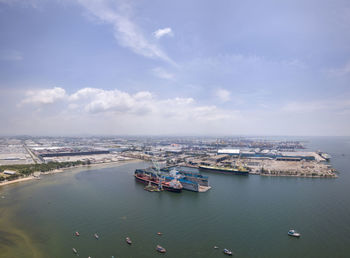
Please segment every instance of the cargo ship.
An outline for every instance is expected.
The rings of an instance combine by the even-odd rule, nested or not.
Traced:
[[[209,181],[207,176],[204,176],[198,173],[187,172],[183,171],[179,171],[180,174],[184,176],[185,179],[190,181],[198,183],[200,186],[204,186],[209,187]]]
[[[134,175],[134,176],[137,181],[148,185],[149,184],[156,185],[163,188],[163,189],[168,191],[180,193],[182,191],[183,187],[179,181],[175,179],[173,179],[169,181],[167,181],[161,177],[160,177],[151,171],[149,171],[142,169],[136,169]]]
[[[168,170],[162,170],[165,171],[169,171],[168,175],[167,175],[163,177],[166,181],[170,181],[174,179],[176,179],[180,182],[183,187],[184,190],[192,191],[197,192],[204,192],[210,189],[211,187],[209,186],[208,177],[201,175],[198,173],[194,173],[182,171],[179,171],[173,168],[174,169]]]
[[[241,167],[234,168],[230,167],[225,167],[213,166],[209,166],[201,165],[200,164],[199,169],[209,171],[215,172],[219,172],[231,174],[246,175],[250,174],[249,173],[249,171],[247,168]]]

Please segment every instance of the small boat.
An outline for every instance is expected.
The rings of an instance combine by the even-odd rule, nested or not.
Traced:
[[[301,235],[301,234],[297,232],[293,229],[291,229],[288,231],[288,235],[291,236],[296,237],[300,237]]]
[[[157,245],[156,248],[157,251],[161,253],[165,253],[166,251],[166,249],[159,245]]]
[[[229,250],[225,248],[224,251],[223,249],[224,254],[228,255],[232,255],[232,251]]]
[[[77,230],[75,233],[75,236],[80,236],[79,232]]]
[[[96,239],[99,239],[99,237],[97,233],[95,233],[94,236]]]
[[[79,252],[74,248],[72,248],[73,253],[77,254]]]
[[[218,247],[216,246],[214,246],[214,249],[218,249]]]
[[[132,242],[130,238],[128,237],[126,237],[126,241],[130,246],[132,243]]]
[[[164,233],[158,232],[157,231],[157,235],[162,235]]]

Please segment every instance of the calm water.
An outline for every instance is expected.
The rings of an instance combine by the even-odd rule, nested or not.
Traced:
[[[206,193],[185,192],[178,194],[168,192],[150,193],[143,190],[143,185],[135,182],[132,176],[135,168],[146,167],[147,163],[131,163],[117,167],[81,169],[66,173],[46,176],[41,181],[32,181],[0,188],[0,207],[0,257],[76,257],[72,252],[72,246],[79,250],[79,257],[154,257],[163,256],[155,252],[155,247],[158,243],[167,249],[166,257],[225,257],[221,250],[226,247],[234,251],[236,257],[350,257],[350,138],[311,138],[308,144],[314,150],[319,149],[331,153],[333,166],[341,172],[338,179],[320,179],[250,176],[246,177],[208,173],[213,189]],[[291,226],[302,233],[302,237],[298,239],[288,237],[286,233]],[[128,246],[124,239],[129,235],[133,241],[133,246]],[[82,234],[79,238],[72,236],[77,229]],[[96,241],[92,235],[96,232],[100,235],[100,239]],[[163,236],[156,236],[157,231],[164,232]],[[214,245],[220,246],[219,250],[212,249]]]

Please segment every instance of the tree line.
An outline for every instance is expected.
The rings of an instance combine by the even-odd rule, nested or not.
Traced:
[[[30,164],[8,165],[1,165],[0,167],[0,171],[1,173],[5,171],[5,170],[9,170],[16,171],[16,174],[12,175],[6,176],[0,174],[0,181],[4,181],[5,179],[9,180],[13,180],[21,177],[30,175],[34,173],[35,172],[43,172],[43,173],[57,169],[72,167],[80,165],[86,165],[91,163],[89,162],[77,161],[73,161],[71,162],[51,162],[39,164]]]

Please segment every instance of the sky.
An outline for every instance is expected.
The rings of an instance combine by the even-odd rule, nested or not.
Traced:
[[[350,132],[350,2],[346,0],[268,0],[264,1],[236,0],[209,1],[203,0],[136,0],[0,0],[0,135],[243,135],[349,136]]]

